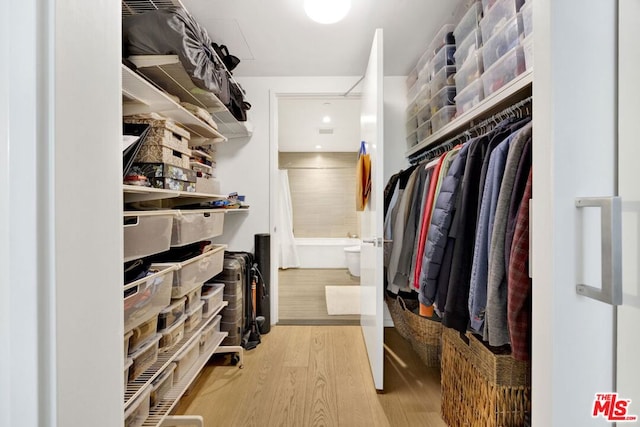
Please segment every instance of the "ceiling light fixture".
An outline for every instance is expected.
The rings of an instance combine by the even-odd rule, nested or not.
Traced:
[[[349,11],[351,6],[351,0],[305,0],[304,3],[305,13],[313,20],[322,24],[333,24],[343,19]]]
[[[322,118],[322,122],[325,123],[330,123],[331,121],[331,117],[327,115],[326,115]]]
[[[322,146],[320,145],[316,145],[315,148],[318,149],[322,149]]]

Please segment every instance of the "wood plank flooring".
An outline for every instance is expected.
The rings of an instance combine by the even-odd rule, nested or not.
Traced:
[[[325,297],[325,286],[359,285],[359,279],[350,276],[347,269],[289,269],[287,270],[279,270],[279,324],[296,325],[311,324],[322,325],[341,324],[339,325],[359,324],[359,315],[328,315]]]
[[[392,328],[385,329],[385,393],[376,394],[369,368],[363,337],[359,326],[277,326],[262,337],[262,343],[255,349],[245,353],[244,369],[224,365],[219,358],[213,359],[205,368],[188,395],[184,397],[176,409],[177,414],[198,414],[204,417],[206,427],[228,426],[235,427],[257,427],[358,426],[415,426],[446,427],[440,416],[440,378],[438,369],[425,367],[406,341]]]

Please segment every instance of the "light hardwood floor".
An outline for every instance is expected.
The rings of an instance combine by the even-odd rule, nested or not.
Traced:
[[[350,276],[347,269],[289,269],[279,271],[279,324],[297,325],[306,324],[318,324],[322,325],[335,324],[359,324],[360,317],[356,315],[328,315],[325,297],[325,286],[359,285],[359,279]]]
[[[206,367],[188,395],[184,397],[177,408],[177,414],[201,414],[204,418],[206,427],[226,426],[249,427],[289,426],[293,427],[326,426],[368,427],[373,426],[404,426],[441,427],[445,425],[440,416],[440,378],[438,369],[425,367],[406,341],[391,328],[385,329],[385,341],[388,347],[385,353],[385,393],[377,394],[374,388],[360,326],[279,326],[263,337],[263,342],[255,349],[245,353],[244,370],[237,367],[215,365],[215,360]]]

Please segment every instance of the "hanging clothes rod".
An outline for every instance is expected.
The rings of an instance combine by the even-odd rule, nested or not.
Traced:
[[[419,152],[409,157],[409,162],[413,165],[438,157],[454,148],[459,143],[478,135],[489,131],[500,122],[505,119],[511,117],[524,117],[530,115],[529,108],[532,102],[532,95],[522,100],[513,104],[506,108],[475,124],[471,123],[471,127],[461,132],[455,136],[425,151]]]

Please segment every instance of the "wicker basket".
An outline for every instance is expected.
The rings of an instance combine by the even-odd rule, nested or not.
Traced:
[[[497,354],[472,334],[462,337],[458,331],[445,328],[442,334],[442,372],[441,376],[442,390],[442,418],[450,426],[514,427],[523,425],[525,414],[530,408],[530,367],[528,363],[515,360],[510,354]]]
[[[408,307],[406,302],[400,297],[398,297],[398,302],[403,314],[409,333],[409,339],[414,350],[419,356],[425,365],[429,367],[440,367],[440,357],[442,326],[440,322],[427,318],[421,316],[415,313]]]
[[[411,331],[405,319],[404,309],[402,307],[400,302],[401,296],[394,299],[386,295],[385,296],[385,300],[391,315],[394,325],[394,327],[403,338],[409,341],[411,340]],[[414,300],[408,300],[403,302],[407,308],[412,309],[418,307],[418,302]]]

